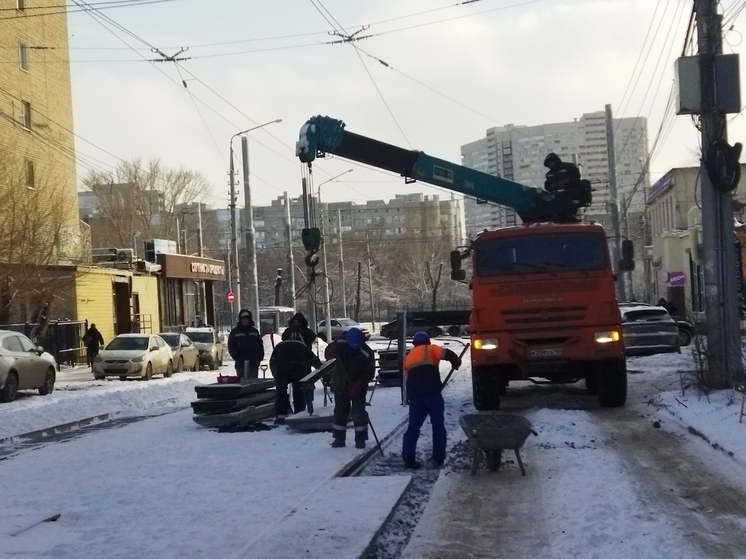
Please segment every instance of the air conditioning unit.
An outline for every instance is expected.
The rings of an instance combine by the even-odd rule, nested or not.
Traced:
[[[97,248],[91,250],[91,255],[93,263],[104,262],[113,262],[117,261],[118,255],[117,249],[113,248]]]
[[[134,257],[134,249],[128,248],[118,249],[116,253],[116,258],[117,262],[131,262]]]

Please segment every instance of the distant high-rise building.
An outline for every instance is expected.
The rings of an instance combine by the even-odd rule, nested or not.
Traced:
[[[546,155],[554,151],[562,159],[579,165],[583,178],[590,180],[594,189],[592,206],[584,211],[585,216],[603,216],[609,213],[609,179],[605,111],[584,114],[572,122],[543,124],[534,126],[507,125],[488,129],[484,138],[461,146],[462,165],[529,186],[542,187],[547,169],[543,165]],[[620,202],[624,200],[630,212],[641,210],[644,205],[644,193],[649,185],[649,178],[644,169],[648,154],[646,119],[642,117],[613,119],[615,147],[617,189]],[[467,199],[464,204],[466,233],[471,236],[486,228],[497,228],[514,224],[519,221],[514,211],[492,204],[478,204],[476,200]]]

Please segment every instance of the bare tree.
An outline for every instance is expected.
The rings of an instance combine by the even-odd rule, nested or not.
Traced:
[[[134,235],[138,234],[143,239],[161,238],[166,239],[176,239],[178,214],[176,207],[203,199],[208,187],[206,179],[198,172],[182,168],[176,170],[165,168],[157,158],[144,162],[139,157],[128,161],[121,161],[113,172],[103,172],[92,170],[82,181],[84,186],[95,194],[101,214],[101,219],[92,218],[89,222],[93,230],[94,245],[126,247],[132,244]]]
[[[3,201],[3,210],[0,214],[0,323],[8,323],[11,319],[30,320],[45,323],[54,307],[65,297],[66,289],[60,289],[60,282],[71,277],[69,272],[54,268],[56,264],[73,264],[79,262],[82,251],[76,206],[74,185],[65,184],[65,177],[49,177],[44,167],[36,168],[30,176],[28,164],[11,155],[12,150],[0,148],[0,190]]]

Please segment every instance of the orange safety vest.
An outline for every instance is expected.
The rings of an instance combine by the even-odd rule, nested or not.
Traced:
[[[444,353],[444,349],[440,346],[429,344],[423,344],[413,348],[406,357],[403,365],[405,378],[408,375],[409,371],[417,367],[425,365],[432,365],[437,369]]]

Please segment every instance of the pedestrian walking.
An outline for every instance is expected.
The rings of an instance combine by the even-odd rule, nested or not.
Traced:
[[[255,327],[252,318],[252,313],[247,309],[241,309],[239,313],[239,318],[238,323],[231,331],[228,338],[228,350],[235,363],[235,369],[239,380],[244,380],[247,378],[258,378],[259,365],[264,357],[264,347],[262,339],[259,332]],[[248,377],[244,376],[245,363],[248,363]]]
[[[95,358],[104,344],[104,339],[94,323],[91,323],[90,327],[88,328],[83,337],[83,342],[86,348],[88,366],[92,367]]]
[[[290,412],[290,404],[288,392],[288,386],[292,384],[293,388],[293,411],[298,413],[306,408],[307,402],[299,381],[310,372],[311,366],[320,367],[322,363],[316,355],[300,340],[289,339],[281,342],[275,346],[270,358],[269,365],[275,381],[276,391],[276,397],[275,401],[276,415],[275,424],[284,424],[286,418]]]
[[[421,465],[416,459],[416,448],[421,428],[428,415],[432,426],[433,440],[432,460],[436,466],[442,466],[446,456],[447,435],[444,423],[444,402],[442,394],[443,385],[440,377],[439,364],[441,360],[449,361],[455,370],[461,366],[461,358],[450,350],[431,344],[430,337],[424,332],[417,332],[413,338],[414,347],[404,360],[404,373],[409,409],[409,418],[408,427],[403,438],[402,457],[406,468],[418,469]]]
[[[332,448],[344,447],[346,443],[346,427],[351,415],[355,432],[355,447],[363,449],[368,438],[368,417],[365,408],[365,400],[368,384],[375,376],[375,360],[373,352],[364,340],[364,335],[359,328],[351,328],[345,336],[328,345],[325,352],[325,359],[337,358],[336,367],[332,375],[332,388],[335,399]]]

